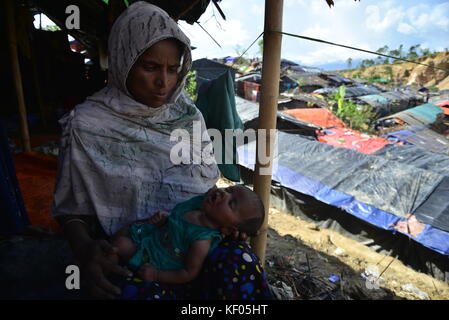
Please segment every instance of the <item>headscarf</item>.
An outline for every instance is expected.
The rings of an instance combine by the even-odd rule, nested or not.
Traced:
[[[63,130],[60,145],[59,164],[52,211],[52,215],[96,215],[105,232],[110,235],[116,232],[121,227],[134,221],[149,218],[158,210],[169,211],[179,202],[205,192],[217,182],[219,172],[212,155],[201,152],[211,143],[201,114],[183,90],[187,75],[191,65],[190,41],[164,10],[145,2],[137,2],[124,11],[113,25],[109,39],[109,82],[107,86],[90,97],[60,120]],[[157,42],[169,38],[175,38],[184,45],[181,68],[177,85],[166,103],[159,107],[152,108],[136,101],[126,88],[126,79],[131,68],[143,52]],[[170,153],[179,141],[171,141],[170,134],[177,129],[183,129],[189,133],[190,140],[184,141],[185,145],[199,145],[194,138],[195,127],[201,134],[200,163],[192,161],[187,164],[174,164],[170,159]]]

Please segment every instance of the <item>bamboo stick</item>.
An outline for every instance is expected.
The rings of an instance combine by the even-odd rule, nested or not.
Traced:
[[[271,167],[273,156],[273,151],[271,147],[271,142],[275,137],[270,134],[270,129],[276,129],[277,105],[279,93],[280,63],[282,36],[279,32],[271,32],[273,31],[282,31],[283,0],[265,0],[265,12],[263,58],[262,81],[259,115],[259,130],[264,128],[267,132],[265,141],[257,140],[257,151],[254,182],[254,190],[261,198],[265,207],[265,220],[258,236],[251,239],[251,245],[260,259],[263,267],[265,261],[268,224],[268,215],[270,203],[271,171],[267,174],[261,174],[261,169],[265,170]],[[264,165],[260,162],[259,155],[261,144],[266,144],[267,156],[270,160],[268,164]]]
[[[17,48],[17,44],[16,31],[14,21],[14,4],[12,0],[4,0],[5,18],[7,30],[8,38],[8,45],[10,53],[12,70],[18,103],[20,119],[21,130],[22,146],[25,152],[30,152],[31,150],[30,140],[27,119],[27,114],[24,97],[21,75],[18,55]]]

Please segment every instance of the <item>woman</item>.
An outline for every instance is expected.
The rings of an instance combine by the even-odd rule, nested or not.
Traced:
[[[109,279],[119,276],[128,277],[130,272],[114,263],[110,257],[114,250],[106,239],[122,227],[135,221],[149,218],[158,210],[169,211],[178,203],[205,192],[217,183],[219,172],[211,154],[201,153],[200,162],[192,161],[195,152],[201,152],[210,142],[202,116],[183,91],[187,75],[191,65],[190,41],[182,32],[174,21],[160,8],[144,2],[137,2],[129,7],[117,20],[112,27],[109,40],[109,82],[107,86],[89,98],[60,121],[64,128],[62,137],[58,179],[56,185],[52,212],[61,224],[76,257],[92,294],[100,298],[113,298],[121,293],[120,286],[127,288],[137,286],[137,282],[122,279],[114,284]],[[170,157],[174,146],[180,142],[169,138],[175,129],[186,129],[192,140],[195,123],[201,123],[201,148],[194,148],[187,164],[174,164]],[[258,265],[257,259],[246,246],[230,241],[227,246],[241,246],[238,252],[248,251],[245,269],[257,272],[248,276],[254,283],[248,286],[246,298],[269,296],[263,271]],[[222,260],[230,257],[229,249],[223,249],[224,243],[207,259],[215,266]],[[186,292],[191,296],[198,284],[191,287],[169,288],[173,294],[164,298],[184,298]],[[197,281],[207,278],[209,284],[226,285],[218,283],[223,277],[210,273],[207,267]],[[145,294],[161,297],[153,292],[160,286],[147,284]],[[230,298],[233,293],[217,295],[208,290],[207,295],[211,298]],[[127,290],[126,297],[136,297]],[[194,145],[195,141],[189,141],[187,145]],[[237,265],[238,259],[231,266]]]

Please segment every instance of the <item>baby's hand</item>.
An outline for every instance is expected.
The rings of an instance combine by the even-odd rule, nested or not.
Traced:
[[[142,280],[147,281],[157,281],[157,270],[155,267],[148,263],[144,263],[139,269],[137,273],[137,274]]]
[[[148,223],[151,224],[153,224],[159,226],[163,225],[166,221],[166,220],[169,215],[169,213],[162,211],[157,211],[152,217],[148,219]]]

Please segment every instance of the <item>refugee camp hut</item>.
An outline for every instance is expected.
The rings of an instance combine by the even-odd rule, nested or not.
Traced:
[[[353,98],[365,95],[373,94],[377,94],[382,92],[382,90],[378,87],[377,86],[368,84],[369,85],[362,85],[352,86],[346,87],[345,96],[345,97],[349,98]]]
[[[311,93],[318,89],[325,88],[329,86],[329,82],[323,79],[318,75],[313,73],[301,72],[294,71],[290,70],[286,70],[283,74],[284,76],[289,78],[298,84],[298,89],[299,93]]]
[[[248,100],[259,102],[260,98],[260,94],[262,75],[259,73],[251,73],[246,75],[245,75],[236,79],[235,82],[236,83],[235,87],[237,95]]]
[[[354,84],[354,81],[351,79],[347,78],[337,75],[329,73],[322,73],[321,72],[320,77],[329,82],[329,85],[333,87],[338,87],[343,85],[346,86],[350,86]]]
[[[196,71],[196,76],[197,90],[199,90],[202,84],[206,82],[217,78],[229,70],[231,74],[233,82],[235,79],[236,70],[233,68],[224,64],[205,58],[204,58],[193,61],[191,69]]]
[[[444,118],[444,113],[441,108],[433,104],[425,104],[379,119],[376,123],[381,133],[384,132],[386,137],[390,139],[397,139],[420,147],[433,152],[447,155],[449,151],[449,139],[434,130]]]
[[[293,71],[300,72],[305,72],[305,71],[298,63],[282,58],[280,62],[281,73],[282,72],[288,69],[289,69]]]
[[[294,116],[279,111],[276,113],[277,121],[277,129],[287,132],[294,133],[299,133],[305,136],[310,137],[314,139],[316,138],[316,130],[320,129],[320,126],[294,117]],[[247,100],[237,96],[235,98],[236,105],[236,109],[239,116],[243,123],[245,130],[250,129],[257,129],[259,121],[259,108],[258,104],[252,101]]]
[[[416,99],[413,99],[411,96],[406,94],[399,91],[391,91],[387,92],[383,92],[378,94],[384,97],[388,100],[391,107],[391,112],[399,112],[403,110],[411,108],[416,106]]]
[[[449,90],[441,90],[437,92],[436,93],[435,95],[430,97],[429,102],[433,103],[437,103],[445,101],[449,101]]]
[[[317,94],[299,93],[299,90],[295,89],[291,94],[287,94],[283,93],[282,96],[286,98],[279,100],[278,106],[278,110],[282,111],[283,110],[301,108],[314,108],[329,107],[329,103],[320,95]]]

